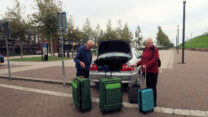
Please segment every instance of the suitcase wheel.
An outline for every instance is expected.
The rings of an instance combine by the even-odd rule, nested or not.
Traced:
[[[152,111],[145,111],[145,112],[140,110],[140,112],[144,114],[145,116],[147,113],[154,112],[154,109],[150,110]]]
[[[129,103],[134,104],[138,104],[138,102],[134,101],[129,101]]]
[[[145,115],[148,113],[146,112],[141,112]]]
[[[128,101],[132,104],[135,102],[132,101]]]
[[[120,112],[121,112],[121,109],[117,110]]]
[[[104,111],[102,111],[103,116],[105,114],[107,113]]]

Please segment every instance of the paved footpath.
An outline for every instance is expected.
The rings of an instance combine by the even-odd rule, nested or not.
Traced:
[[[158,87],[158,107],[154,108],[155,112],[146,115],[142,115],[137,109],[137,104],[128,104],[128,98],[127,91],[123,90],[123,102],[124,108],[119,112],[109,113],[104,116],[121,116],[125,117],[127,116],[131,117],[135,116],[156,117],[173,117],[191,116],[208,117],[208,77],[207,67],[208,63],[207,59],[208,57],[208,52],[185,51],[185,60],[186,64],[178,64],[181,60],[181,53],[177,54],[172,50],[168,51],[170,52],[164,51],[165,55],[160,55],[162,62],[162,66],[160,71],[163,71],[159,74]],[[99,96],[97,87],[91,87],[91,92],[93,103],[93,109],[89,112],[84,113],[80,113],[75,107],[72,100],[72,90],[70,85],[63,87],[62,85],[45,83],[24,81],[14,80],[0,79],[0,90],[1,94],[0,99],[0,117],[14,117],[18,116],[25,117],[47,117],[51,116],[58,117],[67,117],[72,116],[76,117],[81,116],[103,116],[99,109]],[[49,72],[43,71],[48,75],[53,73],[53,71]],[[167,55],[171,52],[171,56]]]
[[[29,79],[40,79],[56,81],[62,81],[62,62],[60,61],[39,62],[13,62],[12,60],[11,64],[12,68],[11,66],[12,77],[22,78]],[[163,63],[160,69],[161,69],[161,73],[163,69],[170,69],[172,66],[173,61],[174,57],[174,50],[170,50],[166,51],[165,50],[161,50],[160,53],[160,57],[163,62]],[[73,59],[69,60],[65,60],[65,64],[66,82],[72,83],[72,77],[73,79],[76,75],[76,71]],[[0,68],[0,76],[4,76],[8,77],[8,71],[6,63],[4,63]],[[96,58],[94,55],[93,60],[97,59]]]
[[[158,106],[162,106],[163,107],[184,109],[184,114],[186,110],[187,112],[190,112],[187,110],[200,110],[205,112],[198,112],[200,116],[208,116],[207,112],[208,113],[208,83],[208,72],[207,68],[208,62],[207,60],[208,56],[208,52],[186,51],[185,52],[185,64],[181,64],[181,51],[180,53],[175,55],[174,63],[172,69],[164,69],[162,73],[159,75],[158,86]]]

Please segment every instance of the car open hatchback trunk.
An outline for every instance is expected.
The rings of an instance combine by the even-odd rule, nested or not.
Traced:
[[[129,44],[124,41],[118,40],[113,40],[111,41],[105,41],[101,42],[101,43],[98,48],[98,56],[96,61],[95,59],[95,64],[97,64],[98,68],[98,70],[103,70],[103,66],[108,66],[110,72],[111,71],[120,71],[123,65],[129,61],[132,57],[131,49]]]

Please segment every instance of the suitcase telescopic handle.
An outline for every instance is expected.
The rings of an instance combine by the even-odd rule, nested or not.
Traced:
[[[106,72],[109,71],[110,71],[111,75],[112,78],[112,71],[109,70],[109,66],[103,66],[104,68],[103,67],[105,74],[105,79],[106,77]]]
[[[139,76],[136,80],[137,84],[138,84],[141,82],[140,78],[142,78],[142,71],[140,67],[139,68],[139,72],[138,70],[139,74],[138,72]],[[133,74],[132,77],[133,79]]]
[[[141,89],[144,89],[146,84],[146,68],[143,69],[145,69],[144,76],[143,78],[142,74],[141,72],[141,77],[140,80],[141,78],[140,84],[141,82]],[[142,67],[140,69],[142,72]],[[144,83],[143,81],[144,78]]]
[[[142,68],[139,69],[140,73],[140,81],[139,79],[141,88],[142,90],[143,85],[142,78],[143,78],[142,74],[144,74],[142,72]]]
[[[106,70],[105,72],[105,79],[106,77]],[[110,72],[111,74],[111,78],[112,76],[112,71]]]
[[[146,73],[146,67],[145,70],[145,78],[146,80],[146,75],[147,71]]]

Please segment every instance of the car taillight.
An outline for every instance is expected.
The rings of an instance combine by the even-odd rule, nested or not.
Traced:
[[[92,64],[90,67],[90,70],[98,70],[98,68],[96,64]]]
[[[121,71],[134,71],[134,66],[132,66],[125,64],[124,66],[123,64]]]

